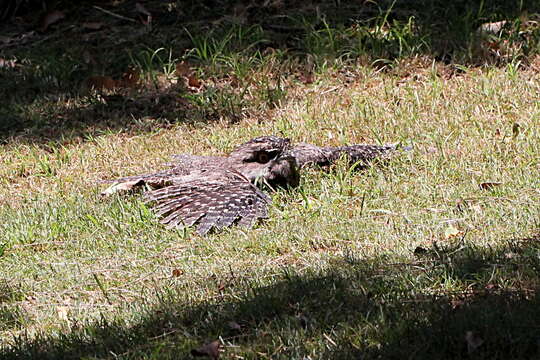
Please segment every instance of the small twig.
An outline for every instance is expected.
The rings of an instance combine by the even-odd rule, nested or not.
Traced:
[[[134,22],[136,23],[137,21],[131,18],[126,17],[115,13],[95,5],[92,7],[103,12],[114,17],[124,20]]]
[[[110,299],[109,298],[107,293],[101,282],[98,277],[94,272],[93,274],[92,274],[95,280],[98,285],[98,286],[101,290],[109,305],[113,305]]]
[[[341,88],[339,86],[335,86],[322,92],[321,95],[324,95],[337,90]]]
[[[52,241],[50,242],[39,242],[24,244],[17,244],[12,246],[11,248],[14,249],[30,247],[35,247],[51,245],[63,245],[67,242],[63,241]]]
[[[324,333],[323,332],[323,337],[333,345],[333,346],[337,347],[337,345],[329,336]]]
[[[166,337],[179,331],[179,329],[175,329],[173,330],[159,335],[149,338],[151,340],[156,340],[161,338]]]

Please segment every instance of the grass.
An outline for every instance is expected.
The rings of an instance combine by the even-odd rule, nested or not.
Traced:
[[[398,4],[365,8],[352,20],[349,5],[290,9],[286,16],[276,16],[280,9],[270,7],[260,24],[251,24],[248,10],[245,25],[219,23],[220,30],[204,31],[206,24],[176,24],[174,15],[213,21],[202,15],[229,19],[224,3],[216,2],[217,10],[210,14],[199,4],[162,14],[151,33],[137,38],[120,35],[124,48],[113,61],[104,56],[119,39],[100,32],[87,34],[92,39],[104,36],[92,55],[98,66],[80,61],[81,40],[63,22],[50,32],[50,40],[32,46],[11,48],[3,56],[14,56],[20,66],[0,69],[6,80],[0,86],[5,98],[0,114],[4,114],[0,176],[0,273],[0,358],[101,358],[148,359],[189,358],[191,350],[218,339],[226,359],[431,358],[528,359],[538,357],[540,186],[537,174],[540,167],[538,32],[532,25],[522,29],[522,38],[509,31],[496,36],[517,54],[473,52],[472,32],[483,22],[499,20],[504,9],[516,28],[521,27],[519,10],[493,6],[413,8]],[[102,199],[97,181],[156,169],[174,153],[223,154],[245,139],[262,134],[277,134],[318,144],[410,142],[415,149],[388,162],[356,173],[340,163],[330,173],[307,169],[297,190],[274,193],[270,218],[252,229],[234,228],[201,239],[194,231],[166,231],[137,196]],[[118,80],[129,66],[137,66],[141,80],[137,87],[93,92],[80,87],[90,75],[106,75]],[[437,37],[415,12],[431,10],[435,14],[465,11],[459,33]],[[111,21],[106,24],[117,34],[127,34],[134,25]],[[174,69],[182,60],[191,66],[190,75],[174,76]],[[156,14],[161,5],[150,1],[144,5]],[[124,4],[111,10],[129,15],[130,8]],[[523,3],[534,20],[534,6]],[[448,41],[445,54],[438,42]]]

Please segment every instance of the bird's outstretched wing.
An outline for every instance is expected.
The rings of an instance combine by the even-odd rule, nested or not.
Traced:
[[[383,159],[388,157],[394,153],[397,149],[397,145],[374,145],[362,144],[334,147],[320,147],[312,144],[300,143],[293,148],[290,152],[292,156],[296,159],[297,166],[300,168],[311,165],[326,166],[333,164],[342,157],[346,157],[351,165],[357,163],[361,165],[366,165],[376,159]]]
[[[171,156],[171,162],[164,164],[175,169],[178,173],[182,172],[186,174],[190,173],[193,169],[209,167],[216,166],[217,164],[221,164],[225,161],[225,157],[213,156],[203,156],[188,154],[182,153],[184,154],[176,154]]]
[[[188,154],[172,155],[172,162],[164,164],[169,167],[169,169],[153,173],[143,174],[125,177],[109,180],[101,180],[100,183],[113,183],[100,194],[107,196],[117,193],[130,191],[145,186],[152,188],[160,188],[174,184],[179,181],[189,181],[190,178],[195,178],[201,176],[206,172],[218,168],[223,162],[223,158],[210,156],[200,156]]]
[[[162,217],[161,222],[170,228],[176,227],[181,228],[197,225],[197,233],[204,235],[213,228],[220,229],[236,223],[250,227],[258,218],[267,218],[267,210],[270,198],[259,190],[240,174],[232,174],[229,170],[225,176],[196,180],[181,184],[168,186],[145,193],[145,199],[153,204],[153,208],[157,215]]]

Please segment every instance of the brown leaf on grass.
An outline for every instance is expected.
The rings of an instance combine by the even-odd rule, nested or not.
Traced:
[[[172,274],[173,277],[180,277],[183,273],[183,271],[179,269],[173,269]]]
[[[501,47],[499,42],[495,41],[489,41],[485,42],[485,45],[491,50],[495,53],[497,53],[500,49]]]
[[[104,25],[104,23],[100,22],[85,22],[81,25],[83,29],[93,31],[100,30]]]
[[[191,350],[191,354],[195,357],[208,357],[215,360],[219,358],[220,342],[216,340],[210,343],[204,345],[196,349]]]
[[[41,18],[40,23],[39,29],[41,32],[45,32],[49,26],[65,18],[65,14],[62,11],[56,10],[52,11],[51,11],[46,14]]]
[[[92,76],[86,79],[86,86],[90,89],[99,90],[97,91],[106,90],[112,90],[119,86],[118,85],[116,81],[110,77],[108,76]]]
[[[484,182],[479,184],[480,189],[485,190],[491,190],[498,186],[499,186],[503,183],[499,182]]]
[[[197,88],[197,89],[201,87],[202,83],[196,76],[195,74],[190,74],[192,75],[188,76],[188,86],[192,88]]]
[[[184,78],[187,86],[193,90],[199,89],[202,85],[202,81],[199,80],[194,70],[189,64],[184,61],[176,64],[175,75],[180,78]]]
[[[468,353],[470,354],[477,350],[484,342],[485,341],[473,332],[471,331],[467,331],[465,337],[465,338],[467,345]]]

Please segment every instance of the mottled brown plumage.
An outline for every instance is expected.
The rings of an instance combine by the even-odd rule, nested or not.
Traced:
[[[302,143],[293,147],[288,139],[272,136],[263,136],[251,140],[239,146],[226,157],[189,155],[189,154],[174,155],[169,169],[160,172],[127,177],[110,181],[115,183],[102,193],[108,195],[142,186],[146,187],[145,200],[153,204],[153,208],[165,226],[181,228],[197,225],[197,230],[202,236],[213,228],[220,229],[236,223],[251,226],[258,218],[267,218],[267,210],[270,198],[260,190],[265,185],[272,189],[279,187],[297,186],[299,182],[298,170],[309,165],[328,166],[345,156],[353,164],[364,166],[376,158],[383,158],[395,151],[396,146],[356,145],[336,147],[321,147]]]

